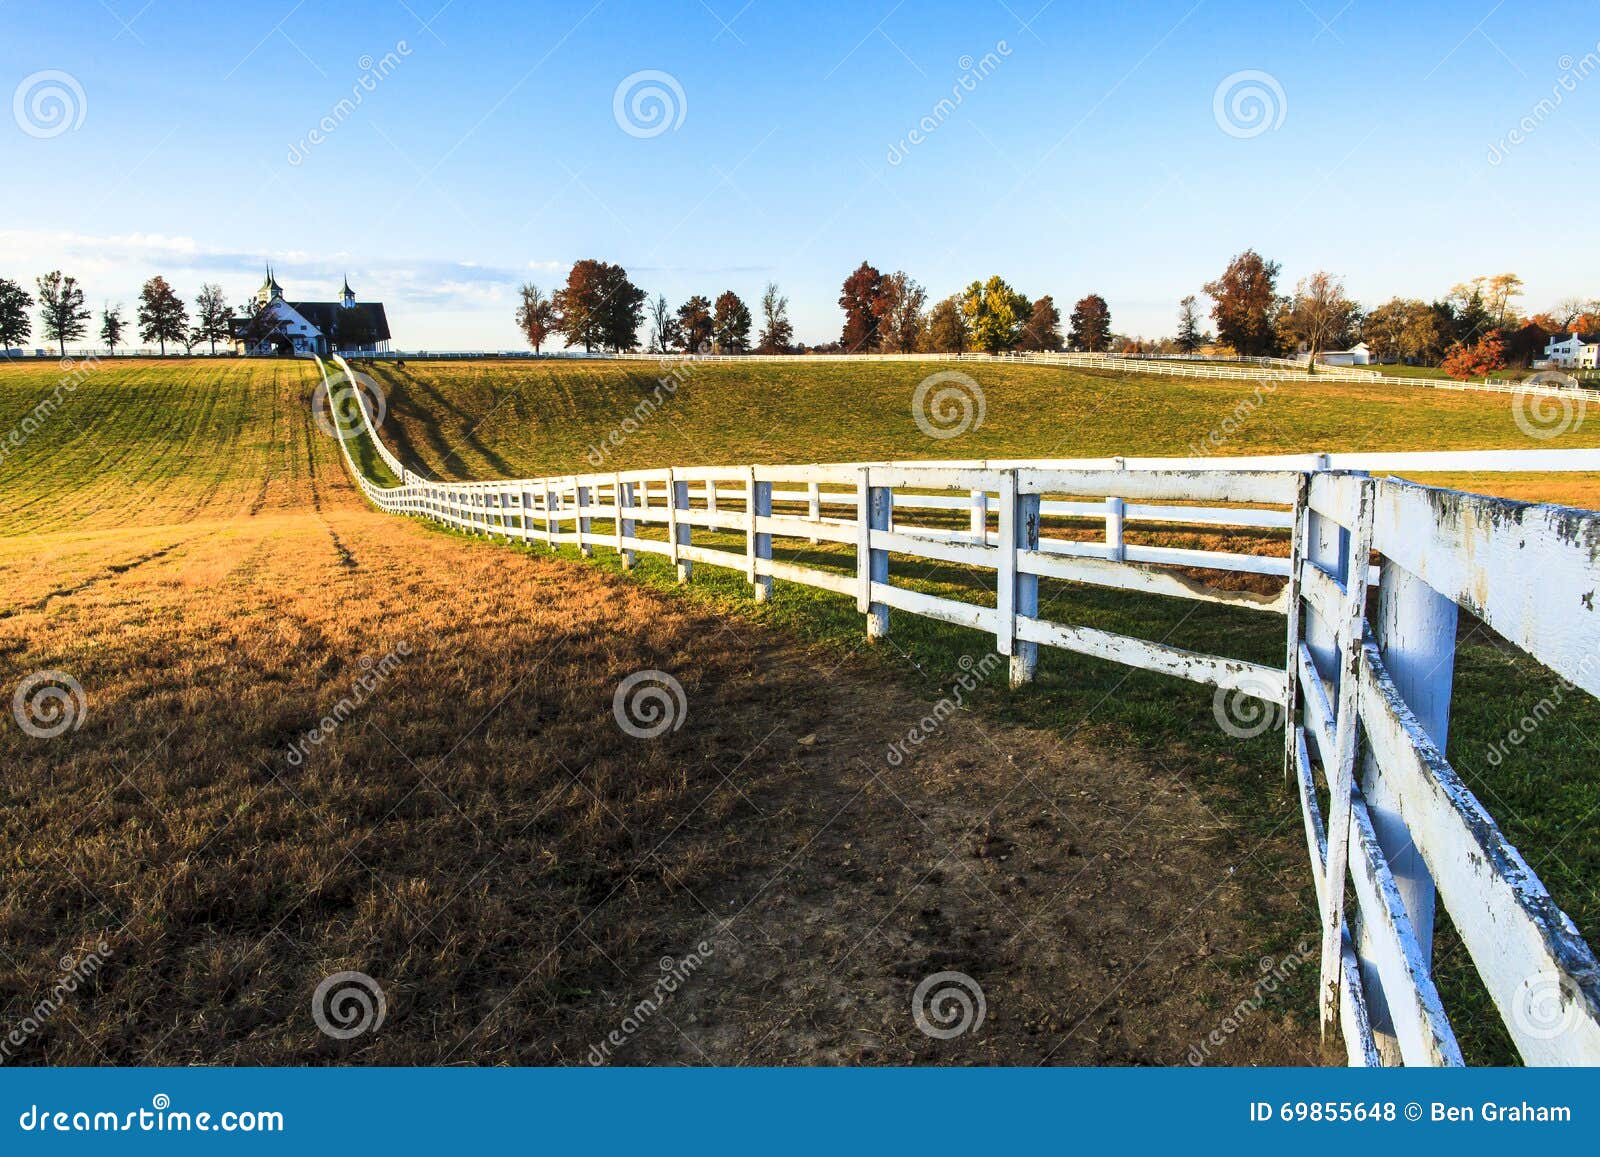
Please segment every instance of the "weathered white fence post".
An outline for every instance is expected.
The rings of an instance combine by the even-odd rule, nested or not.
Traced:
[[[715,512],[717,508],[718,497],[716,480],[708,478],[705,482],[705,498],[706,508],[708,512]]]
[[[692,562],[680,554],[681,547],[692,543],[692,529],[690,524],[682,518],[681,513],[690,510],[689,482],[670,479],[669,484],[669,524],[672,546],[672,559],[676,567],[677,576],[679,583],[688,583],[692,574]]]
[[[1298,748],[1299,660],[1305,610],[1302,592],[1304,563],[1308,530],[1310,475],[1301,473],[1297,482],[1295,498],[1291,513],[1289,574],[1285,596],[1286,624],[1286,677],[1284,775],[1288,782],[1298,776]]]
[[[1106,499],[1106,539],[1108,550],[1108,556],[1112,561],[1121,562],[1126,560],[1126,550],[1124,539],[1125,501],[1122,497],[1112,496]]]
[[[757,574],[757,560],[770,560],[772,556],[772,535],[757,529],[757,519],[772,517],[772,483],[755,479],[755,469],[750,467],[747,474],[746,520],[747,524],[747,579],[753,585],[755,601],[762,604],[770,600],[773,582],[772,576]]]
[[[820,483],[813,481],[808,484],[808,518],[814,523],[820,521],[821,516]],[[814,546],[819,544],[819,539],[814,536],[809,538],[809,544]]]
[[[888,551],[873,548],[870,541],[872,530],[887,531],[891,523],[893,496],[892,489],[870,486],[870,468],[864,467],[860,471],[858,486],[858,553],[857,562],[859,586],[858,610],[866,616],[866,632],[868,640],[877,640],[888,636],[888,608],[885,604],[873,602],[871,596],[871,583],[887,584],[889,575]]]
[[[541,479],[542,501],[541,505],[543,516],[543,538],[547,547],[553,547],[555,530],[553,517],[551,490],[548,479]]]
[[[1010,645],[1009,681],[1012,689],[1032,682],[1036,676],[1038,644],[1017,639],[1017,621],[1021,618],[1036,618],[1038,614],[1038,577],[1024,573],[1018,567],[1019,551],[1038,551],[1040,538],[1040,494],[1018,492],[1018,471],[1008,470],[1002,483],[1000,517],[1000,548],[1011,587],[1011,598],[997,601],[998,606],[1010,605],[1001,627]]]
[[[576,489],[576,529],[579,552],[582,557],[589,558],[593,556],[593,546],[588,540],[590,529],[590,516],[588,512],[591,495],[591,487],[579,485]]]
[[[1307,559],[1320,566],[1341,583],[1345,581],[1344,567],[1348,549],[1348,530],[1337,522],[1315,511],[1308,510],[1304,552]],[[1307,602],[1303,636],[1317,671],[1327,687],[1331,701],[1336,693],[1339,677],[1337,625],[1325,622],[1312,604]],[[1327,455],[1318,455],[1317,473],[1327,470]]]
[[[636,536],[635,521],[625,513],[634,506],[634,488],[632,483],[623,482],[619,475],[615,484],[616,504],[616,531],[618,538],[618,548],[623,570],[632,570],[635,564],[636,552],[627,546],[627,542]]]
[[[978,545],[987,545],[988,501],[987,492],[981,489],[971,490],[970,532]]]

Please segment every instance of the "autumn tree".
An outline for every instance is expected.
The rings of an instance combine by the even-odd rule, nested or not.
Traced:
[[[923,346],[927,351],[943,353],[960,353],[967,349],[969,342],[969,333],[962,307],[962,298],[953,295],[938,302],[930,310],[926,319]]]
[[[759,352],[773,354],[787,352],[793,341],[793,327],[788,317],[788,298],[780,294],[777,283],[767,283],[761,299],[762,325],[759,337]]]
[[[1180,352],[1193,354],[1205,344],[1205,336],[1202,331],[1196,295],[1191,294],[1184,297],[1180,302],[1179,326],[1176,342]]]
[[[701,352],[710,343],[713,333],[713,321],[710,301],[702,295],[693,295],[677,311],[677,338],[681,348],[691,353]]]
[[[1352,332],[1359,315],[1358,306],[1346,295],[1341,278],[1318,270],[1299,282],[1288,308],[1283,315],[1283,327],[1287,334],[1304,344],[1308,352],[1308,373],[1315,373],[1317,355]]]
[[[1221,277],[1205,286],[1205,291],[1215,302],[1212,313],[1221,340],[1245,356],[1271,355],[1278,345],[1274,321],[1278,305],[1276,279],[1281,267],[1278,263],[1265,260],[1253,250],[1246,250],[1231,261]]]
[[[1380,361],[1436,362],[1449,342],[1449,332],[1442,327],[1437,311],[1426,302],[1396,297],[1372,310],[1362,319],[1361,334]]]
[[[645,293],[631,282],[622,266],[594,259],[582,259],[574,263],[565,286],[553,295],[554,309],[559,318],[558,327],[568,346],[581,344],[588,353],[600,348],[622,351],[633,350],[637,345],[637,331],[643,320]]]
[[[973,281],[962,296],[961,308],[967,331],[969,347],[976,352],[994,353],[1014,347],[1022,327],[1031,316],[1031,304],[997,274],[984,283]]]
[[[108,305],[102,310],[99,336],[106,346],[109,354],[114,355],[118,346],[122,344],[122,338],[127,324],[122,315],[121,305],[115,306]]]
[[[1503,368],[1505,364],[1503,342],[1497,334],[1492,333],[1470,343],[1460,343],[1453,347],[1442,363],[1442,368],[1450,377],[1464,381],[1474,377],[1485,376],[1492,371]]]
[[[1033,303],[1030,318],[1023,327],[1018,339],[1017,348],[1026,351],[1050,352],[1062,350],[1063,342],[1060,311],[1054,304],[1052,295],[1045,295]]]
[[[647,308],[651,326],[649,346],[651,351],[660,354],[667,354],[677,342],[677,320],[665,295],[659,293]]]
[[[33,297],[19,284],[11,280],[0,278],[0,347],[8,350],[25,342],[32,333],[32,325],[29,312],[34,303]]]
[[[747,352],[749,347],[749,337],[752,326],[752,316],[748,307],[734,291],[728,290],[720,294],[715,304],[713,318],[713,337],[719,353],[734,354]]]
[[[536,353],[542,353],[542,346],[556,328],[557,319],[553,300],[535,283],[527,282],[520,287],[521,302],[516,311],[515,319],[517,326]]]
[[[164,278],[158,275],[147,281],[142,288],[138,313],[141,341],[158,342],[163,357],[167,341],[182,344],[188,332],[188,320],[186,307]]]
[[[876,309],[878,319],[879,345],[883,352],[904,353],[916,352],[921,338],[927,295],[925,288],[902,271],[897,271],[882,278]]]
[[[881,343],[879,328],[883,274],[864,260],[860,265],[843,283],[839,304],[845,313],[845,321],[841,336],[841,347],[848,353],[877,351]]]
[[[1524,283],[1518,275],[1508,272],[1486,278],[1483,294],[1485,306],[1497,329],[1504,329],[1517,319],[1512,302],[1522,295]]]
[[[59,271],[54,271],[37,279],[38,300],[41,318],[41,328],[44,339],[57,341],[61,356],[65,358],[65,342],[80,338],[84,335],[91,312],[85,305],[83,292],[73,277],[64,275]]]
[[[231,336],[231,324],[233,315],[220,286],[213,284],[204,284],[195,301],[195,326],[193,332],[197,342],[202,341],[209,342],[212,355],[216,354],[216,344],[219,340],[226,342]]]
[[[1076,304],[1070,318],[1070,340],[1075,348],[1095,352],[1105,351],[1109,346],[1111,338],[1111,318],[1108,305],[1104,298],[1097,294],[1090,294],[1079,300]]]

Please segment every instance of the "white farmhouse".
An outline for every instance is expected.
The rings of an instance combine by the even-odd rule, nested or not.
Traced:
[[[269,265],[251,316],[235,318],[232,327],[235,349],[239,354],[266,355],[328,354],[334,352],[372,353],[388,351],[391,336],[383,303],[358,303],[346,277],[338,302],[288,302]]]
[[[1318,364],[1330,366],[1365,366],[1371,363],[1371,350],[1365,342],[1360,342],[1346,350],[1324,350],[1317,353]],[[1303,363],[1309,363],[1310,351],[1303,346],[1295,359]]]
[[[1574,332],[1569,335],[1552,336],[1546,346],[1543,366],[1548,368],[1571,369],[1595,369],[1600,361],[1600,334],[1583,334]]]

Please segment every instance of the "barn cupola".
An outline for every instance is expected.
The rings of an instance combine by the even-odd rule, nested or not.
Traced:
[[[350,309],[356,307],[356,301],[354,293],[348,283],[348,276],[345,275],[341,293],[341,303],[343,308]]]
[[[266,274],[265,279],[257,295],[259,304],[265,305],[275,300],[281,300],[283,296],[283,291],[280,285],[275,280],[270,264],[266,268]]]

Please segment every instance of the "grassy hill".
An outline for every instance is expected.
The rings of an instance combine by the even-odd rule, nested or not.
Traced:
[[[1062,457],[1501,448],[1555,448],[1600,445],[1600,412],[1549,441],[1536,441],[1518,429],[1510,396],[1355,383],[1257,383],[1127,375],[1063,367],[973,363],[838,363],[820,357],[813,363],[699,364],[673,371],[642,362],[374,362],[368,369],[389,394],[390,432],[398,448],[447,479],[663,466],[927,458]],[[955,439],[930,439],[913,419],[912,398],[919,381],[942,367],[969,374],[984,393],[983,422]],[[1507,496],[1600,507],[1600,482],[1583,475],[1562,478],[1482,475],[1424,479]],[[660,404],[654,414],[623,431],[641,403]],[[604,467],[591,464],[593,449],[604,450]],[[661,391],[663,376],[676,388]]]

